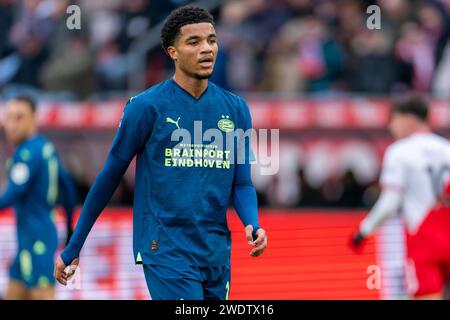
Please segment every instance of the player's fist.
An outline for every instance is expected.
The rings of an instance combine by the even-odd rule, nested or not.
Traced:
[[[349,243],[348,243],[352,250],[356,253],[361,253],[365,240],[366,239],[363,234],[362,234],[358,231],[351,233],[351,235],[349,241]]]
[[[67,285],[67,281],[72,277],[75,272],[77,267],[79,264],[79,258],[74,259],[69,266],[66,266],[60,256],[58,256],[57,260],[56,260],[54,272],[54,276],[57,281],[63,285]]]
[[[259,228],[255,233],[252,225],[247,225],[245,228],[246,237],[248,244],[254,247],[250,252],[250,256],[256,257],[262,254],[267,246],[267,237],[265,229]]]

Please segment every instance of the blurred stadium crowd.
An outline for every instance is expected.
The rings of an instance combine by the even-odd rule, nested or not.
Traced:
[[[338,94],[348,92],[368,94],[387,94],[409,90],[414,90],[444,96],[449,96],[450,70],[450,0],[444,0],[237,0],[222,1],[213,11],[216,17],[220,51],[213,80],[223,87],[240,92],[254,92],[296,94]],[[0,0],[0,86],[5,96],[25,87],[44,91],[44,96],[73,100],[97,97],[102,92],[130,92],[129,81],[131,70],[126,58],[133,43],[157,26],[174,7],[192,2],[187,0]],[[147,51],[145,70],[140,70],[144,76],[147,87],[167,78],[171,71],[171,64],[159,46],[153,46]],[[374,31],[366,28],[366,9],[371,3],[381,6],[381,30]],[[68,30],[66,7],[71,4],[78,4],[81,8],[81,30]]]
[[[215,4],[211,10],[216,18],[220,49],[212,81],[227,89],[243,94],[246,98],[265,97],[269,98],[286,97],[351,97],[355,95],[385,96],[414,90],[436,97],[450,97],[450,0],[226,0],[206,2]],[[136,69],[130,62],[129,55],[153,33],[158,35],[160,24],[173,8],[195,1],[184,0],[0,0],[0,100],[5,100],[25,91],[35,95],[41,101],[106,101],[110,98],[126,99],[138,90],[132,85],[133,79],[143,77],[143,87],[148,87],[168,78],[172,71],[172,63],[156,41],[146,47],[143,69]],[[362,169],[366,176],[362,178],[355,170],[342,170],[337,174],[329,174],[318,182],[308,174],[308,167],[283,151],[281,157],[289,162],[282,166],[288,169],[275,176],[254,178],[261,206],[308,207],[370,207],[378,194],[377,184],[378,164],[374,164]],[[111,139],[96,132],[72,132],[75,138],[55,132],[49,136],[55,140],[72,173],[77,177],[81,196],[86,194],[101,165]],[[113,198],[112,204],[131,205],[133,180],[124,180]],[[374,3],[381,7],[381,30],[369,30],[366,26],[367,17],[366,8]],[[70,31],[65,23],[68,17],[67,8],[71,3],[81,7],[81,29]],[[361,160],[365,163],[378,163],[381,156],[376,152]],[[91,169],[82,165],[88,153],[93,159]],[[321,159],[331,161],[326,153],[309,163],[323,163]],[[360,154],[367,154],[367,148],[354,147]],[[385,131],[382,138],[389,139]],[[322,172],[320,167],[315,176]]]

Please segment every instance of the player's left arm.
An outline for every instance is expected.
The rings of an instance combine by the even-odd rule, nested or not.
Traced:
[[[17,191],[20,190],[14,185],[9,182],[8,181],[8,185],[5,191],[0,197],[0,210],[2,210],[9,207],[13,205],[14,201],[15,203],[19,197],[21,192]]]
[[[122,119],[113,141],[111,148],[106,161],[89,192],[81,210],[80,216],[69,243],[57,259],[54,271],[54,276],[61,284],[66,285],[74,270],[78,264],[81,250],[90,232],[96,221],[108,203],[135,155],[142,151],[153,129],[155,118],[151,105],[136,98],[128,101],[124,110]],[[71,265],[70,273],[65,272],[65,267]]]
[[[234,205],[240,219],[245,227],[246,238],[249,244],[254,247],[249,254],[254,257],[261,255],[264,251],[267,245],[267,238],[266,231],[259,226],[258,217],[258,212],[257,195],[251,179],[251,168],[250,161],[252,160],[253,154],[251,150],[251,142],[249,138],[244,140],[243,148],[237,147],[237,158],[243,155],[242,161],[237,161],[236,166],[234,179],[233,183],[232,194]],[[249,112],[247,104],[243,103],[245,122],[244,130],[252,129],[250,112]]]
[[[39,167],[40,159],[36,158],[32,155],[29,159],[25,160],[19,158],[15,160],[8,174],[8,182],[7,187],[5,191],[0,197],[0,210],[4,209],[11,206],[21,198],[29,192],[32,182],[33,178],[37,172]]]
[[[64,167],[60,164],[58,178],[59,182],[59,202],[62,206],[66,214],[66,222],[67,230],[66,247],[73,233],[73,225],[72,227],[73,216],[78,199],[78,196],[76,191],[76,187],[75,183],[73,179]]]

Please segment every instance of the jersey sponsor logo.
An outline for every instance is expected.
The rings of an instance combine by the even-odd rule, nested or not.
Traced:
[[[234,130],[235,128],[234,122],[228,118],[230,117],[222,115],[222,119],[219,120],[217,125],[220,130],[224,132],[230,132]]]
[[[169,117],[167,117],[166,120],[167,123],[171,123],[176,125],[177,129],[180,129],[179,124],[180,117],[177,118],[177,121],[176,121]]]
[[[164,165],[167,167],[200,167],[220,169],[230,169],[231,161],[231,151],[227,150],[220,150],[216,145],[208,144],[181,144],[175,147],[165,149],[165,160]]]
[[[152,251],[156,251],[158,248],[158,244],[157,240],[152,240],[151,245],[151,249]]]
[[[24,163],[18,163],[13,166],[11,170],[10,177],[14,184],[18,185],[22,185],[26,183],[28,181],[30,173],[29,170],[28,166]]]

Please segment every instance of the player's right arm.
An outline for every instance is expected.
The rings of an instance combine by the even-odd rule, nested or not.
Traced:
[[[69,274],[65,274],[64,269],[69,265],[78,264],[78,259],[80,252],[89,233],[97,218],[106,206],[120,182],[134,156],[142,150],[151,133],[153,125],[153,115],[144,104],[140,103],[136,97],[127,104],[120,124],[107,159],[101,171],[97,177],[87,196],[86,200],[83,206],[78,222],[68,245],[57,260],[54,273],[55,277],[61,284],[66,285]]]
[[[382,191],[377,201],[364,220],[360,223],[359,228],[352,236],[352,244],[354,247],[358,247],[364,239],[373,234],[378,227],[389,217],[399,211],[402,201],[402,194],[405,187],[406,176],[405,167],[401,158],[401,152],[399,151],[397,146],[393,145],[387,150],[384,158],[380,180]]]

